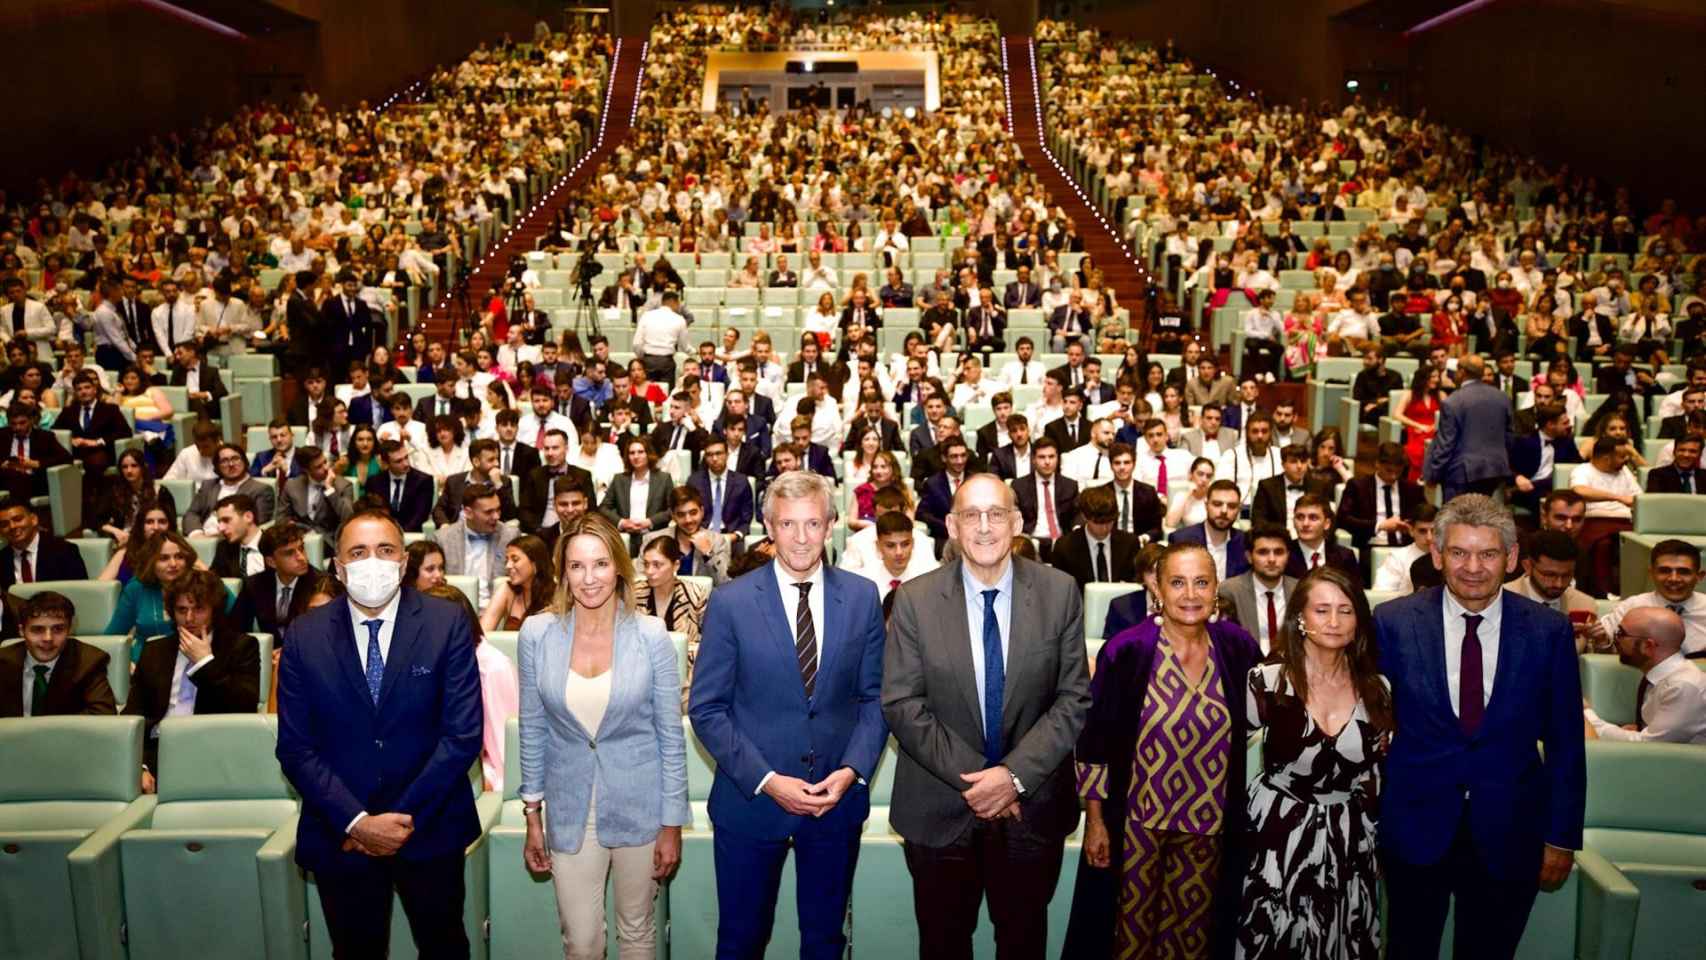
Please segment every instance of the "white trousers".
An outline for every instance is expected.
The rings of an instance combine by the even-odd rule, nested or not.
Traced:
[[[553,883],[559,911],[566,960],[604,960],[606,953],[606,879],[609,874],[615,900],[616,926],[620,960],[650,960],[655,956],[656,928],[654,901],[658,886],[652,877],[655,842],[633,847],[607,848],[599,844],[596,832],[595,811],[590,811],[580,851],[573,855],[554,850],[551,854]]]

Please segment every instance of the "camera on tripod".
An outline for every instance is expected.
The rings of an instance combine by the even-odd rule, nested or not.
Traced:
[[[578,290],[580,299],[589,302],[593,300],[591,287],[593,279],[603,272],[603,266],[594,257],[592,249],[588,248],[581,253],[573,269],[572,279]]]

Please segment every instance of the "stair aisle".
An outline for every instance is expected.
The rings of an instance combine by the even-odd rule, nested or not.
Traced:
[[[539,238],[549,230],[559,211],[568,206],[577,195],[577,188],[596,174],[603,162],[628,135],[638,104],[648,40],[644,35],[618,38],[599,121],[599,130],[592,149],[585,153],[553,187],[503,233],[483,258],[473,264],[469,288],[474,311],[478,311],[479,295],[501,279],[511,256],[535,250]],[[430,340],[448,339],[452,330],[452,299],[447,296],[427,310],[424,321]],[[458,321],[458,334],[467,333],[466,321]]]
[[[1148,276],[1103,216],[1086,199],[1081,187],[1068,177],[1045,143],[1036,73],[1035,46],[1031,36],[1007,36],[1002,39],[1002,54],[1007,94],[1007,120],[1009,131],[1029,164],[1055,200],[1075,222],[1084,240],[1085,250],[1092,255],[1118,298],[1119,305],[1130,310],[1133,324],[1146,335],[1148,330],[1145,313]]]

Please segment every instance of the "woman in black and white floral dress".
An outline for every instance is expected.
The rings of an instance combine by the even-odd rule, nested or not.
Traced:
[[[1292,594],[1271,660],[1249,672],[1247,693],[1250,724],[1265,729],[1260,770],[1248,793],[1249,865],[1244,886],[1238,957],[1295,960],[1375,960],[1380,942],[1375,818],[1380,768],[1392,726],[1391,692],[1378,670],[1370,611],[1362,591],[1336,570],[1321,568],[1303,579]]]

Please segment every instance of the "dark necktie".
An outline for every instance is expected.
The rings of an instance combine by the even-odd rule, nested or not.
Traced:
[[[1119,529],[1125,532],[1134,532],[1131,528],[1130,495],[1130,489],[1120,489],[1120,506]]]
[[[82,422],[82,428],[85,432],[89,430],[92,417],[93,403],[84,407],[81,420]]]
[[[1269,590],[1266,594],[1266,607],[1268,634],[1268,640],[1271,648],[1276,642],[1278,634],[1276,603],[1277,591]]]
[[[42,715],[47,706],[46,702],[49,683],[48,677],[50,668],[46,665],[37,664],[33,667],[34,677],[32,688],[31,716]]]
[[[1666,605],[1670,611],[1682,618],[1685,614],[1685,607],[1683,604],[1674,603]]]
[[[1459,707],[1458,711],[1460,728],[1466,736],[1474,736],[1481,724],[1485,710],[1484,695],[1482,647],[1477,631],[1485,617],[1475,614],[1464,614],[1465,629],[1460,658]]]
[[[809,700],[815,693],[815,676],[818,664],[818,651],[815,635],[814,621],[809,601],[809,594],[812,586],[811,581],[793,584],[800,591],[796,612],[796,654],[805,693]]]
[[[985,667],[984,690],[984,754],[987,765],[992,767],[1000,764],[1004,756],[1002,719],[1005,678],[1000,629],[995,604],[998,592],[995,588],[981,591],[984,602],[982,639]]]
[[[25,324],[25,306],[22,302],[14,306],[14,334],[19,334],[24,332]]]
[[[1106,551],[1106,542],[1097,543],[1097,549],[1095,577],[1095,582],[1110,582]]]
[[[1644,702],[1653,685],[1644,675],[1638,685],[1635,704],[1636,715],[1635,724],[1638,731],[1645,729],[1646,723],[1643,712]]]
[[[21,568],[19,578],[21,582],[28,583],[34,583],[35,577],[30,550],[27,549],[20,552],[20,566]]]
[[[281,624],[288,620],[292,594],[294,584],[284,586],[279,597],[276,615],[278,620]]]
[[[392,506],[393,513],[400,513],[402,501],[404,482],[402,478],[393,477]]]
[[[1028,385],[1028,364],[1021,364],[1021,372],[1020,385]]]
[[[1069,442],[1076,444],[1077,442],[1077,426],[1075,421],[1068,421],[1067,425],[1067,429],[1069,436]]]
[[[1384,506],[1386,517],[1390,518],[1394,516],[1393,493],[1392,485],[1387,484],[1383,488],[1383,492]],[[1398,534],[1394,531],[1387,531],[1387,541],[1389,545],[1396,545]]]
[[[363,625],[367,628],[368,634],[365,679],[372,701],[377,705],[380,695],[385,667],[380,644],[380,633],[383,621],[378,619],[364,621]]]

